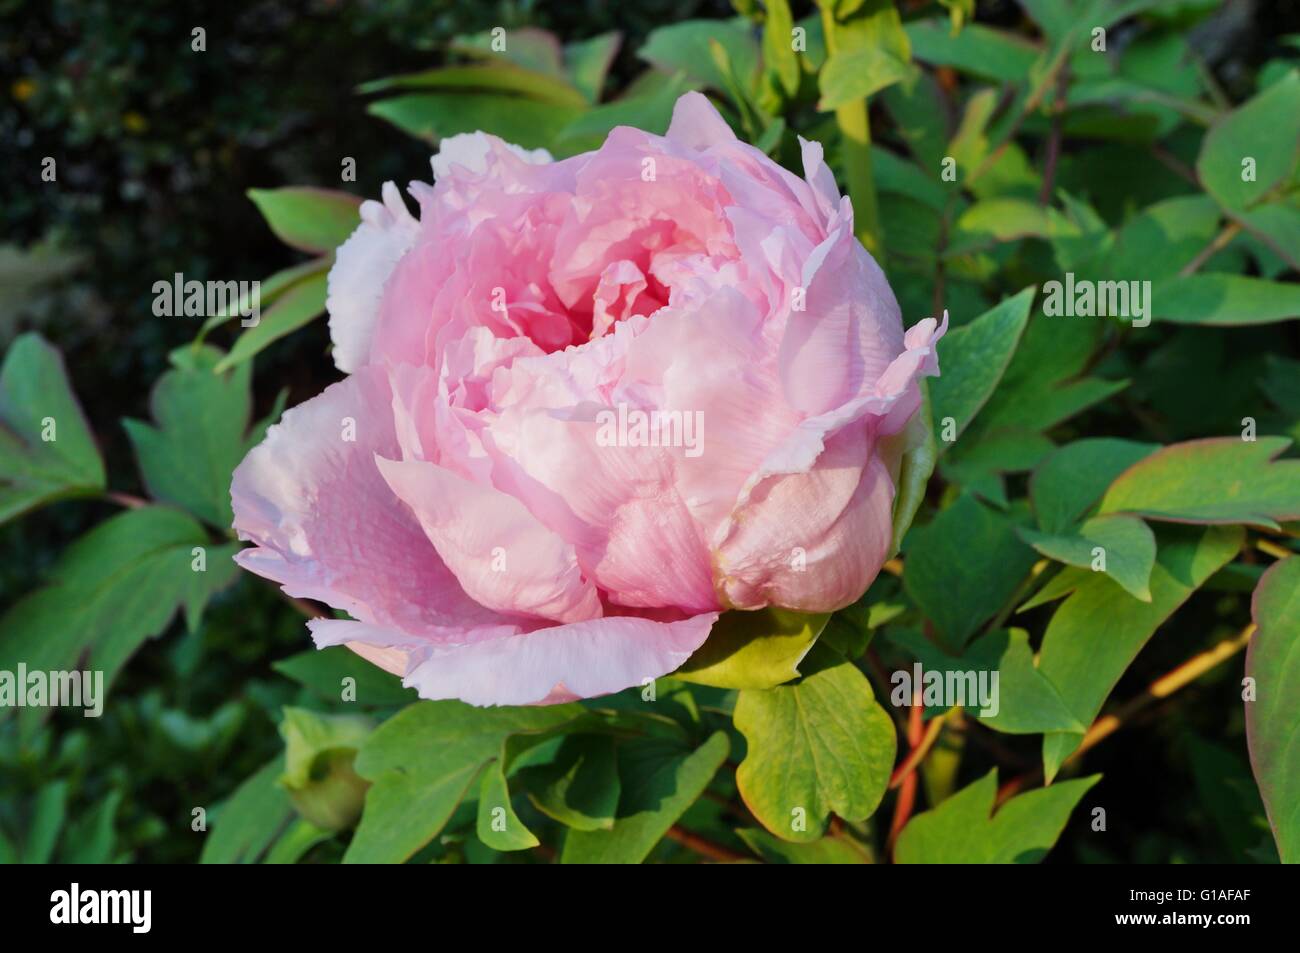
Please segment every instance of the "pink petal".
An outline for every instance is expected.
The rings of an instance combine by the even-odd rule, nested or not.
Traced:
[[[774,605],[809,612],[829,612],[851,603],[862,594],[883,565],[891,539],[891,519],[894,488],[885,465],[871,453],[871,442],[859,428],[837,434],[809,472],[772,476],[758,485],[735,515],[732,532],[717,551],[720,581],[729,604],[745,610]]]
[[[416,688],[421,697],[431,699],[457,698],[474,705],[530,705],[601,696],[644,684],[676,670],[705,640],[719,613],[711,611],[668,623],[635,616],[608,617],[508,635],[499,630],[480,633],[461,644],[414,645],[399,632],[342,620],[315,620],[309,624],[319,647],[355,641],[406,650],[409,662],[403,683]]]
[[[879,266],[853,236],[851,219],[840,222],[836,231],[816,248],[803,267],[803,286],[806,290],[805,309],[791,311],[779,352],[782,379],[789,404],[813,416],[846,403],[870,387],[904,348],[900,308]]]
[[[691,91],[682,95],[675,103],[671,121],[665,137],[695,150],[705,150],[712,146],[736,141],[736,136],[709,100],[699,92]]]
[[[383,369],[366,368],[327,389],[317,397],[287,411],[235,471],[231,491],[238,537],[258,544],[235,557],[244,568],[278,582],[289,595],[321,600],[362,620],[418,632],[491,620],[492,614],[469,598],[443,563],[406,506],[393,494],[375,466],[374,454],[398,455],[389,384]],[[356,440],[346,440],[350,420]]]
[[[368,201],[363,203],[360,210],[362,222],[338,250],[327,279],[328,294],[326,302],[335,363],[345,374],[354,371],[364,363],[370,351],[371,339],[378,317],[385,284],[399,262],[418,239],[419,225],[407,208],[395,185],[390,182],[383,186],[383,203]]]
[[[581,574],[572,546],[540,523],[518,500],[491,487],[475,484],[438,465],[415,460],[401,461],[379,458],[376,463],[392,491],[412,509],[435,549],[469,595],[481,605],[505,614],[532,616],[569,623],[599,617],[602,611],[596,588]]]

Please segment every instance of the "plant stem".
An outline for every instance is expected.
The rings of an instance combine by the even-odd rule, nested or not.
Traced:
[[[148,505],[148,501],[133,495],[116,491],[108,491],[103,495],[107,500],[129,509],[136,509],[144,507]]]
[[[1179,277],[1187,277],[1193,274],[1215,254],[1231,242],[1242,229],[1241,225],[1235,221],[1226,225],[1222,231],[1191,261],[1179,272]]]
[[[1256,548],[1265,553],[1272,556],[1277,559],[1286,559],[1297,555],[1297,553],[1285,547],[1266,539],[1258,539],[1255,543]]]
[[[726,862],[732,862],[750,859],[746,856],[721,845],[715,843],[678,825],[673,825],[667,832],[665,836],[705,857],[715,861]]]
[[[909,771],[901,780],[887,843],[887,850],[892,859],[895,842],[898,836],[909,820],[915,804],[918,781],[918,777],[915,771]],[[923,695],[918,685],[914,690],[911,708],[909,714],[907,737],[911,751],[915,752],[923,743],[924,731],[922,720],[923,710]]]
[[[895,770],[889,782],[889,788],[894,789],[900,787],[908,777],[912,774],[932,748],[940,733],[945,720],[943,716],[932,718],[926,727],[925,733],[918,744],[912,749],[904,760]]]

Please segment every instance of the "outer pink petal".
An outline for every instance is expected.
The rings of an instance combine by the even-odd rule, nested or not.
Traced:
[[[682,95],[675,103],[671,121],[665,137],[695,150],[704,150],[713,146],[737,142],[737,137],[706,97],[699,92],[691,91]]]
[[[398,455],[389,387],[384,370],[368,367],[285,413],[282,422],[269,428],[266,439],[247,456],[234,473],[231,492],[238,536],[258,545],[240,552],[235,559],[246,569],[276,581],[291,595],[319,599],[362,620],[416,631],[465,626],[490,619],[493,615],[470,599],[439,558],[415,519],[384,481],[374,463],[375,454]],[[350,419],[356,440],[347,440]]]
[[[518,500],[491,487],[475,484],[438,465],[417,460],[399,461],[380,458],[376,461],[390,488],[412,509],[439,555],[474,601],[502,613],[534,616],[568,623],[599,617],[602,611],[596,588],[581,573],[572,546],[539,522]]]
[[[405,650],[409,656],[403,684],[415,687],[422,698],[435,699],[457,698],[474,705],[520,705],[550,703],[605,695],[652,680],[676,670],[705,640],[719,613],[709,612],[669,623],[633,616],[608,617],[514,634],[481,631],[474,640],[458,644],[412,645],[401,633],[341,620],[314,620],[310,625],[318,647],[355,641]]]
[[[371,339],[378,317],[385,284],[402,258],[415,243],[419,233],[419,225],[407,208],[396,186],[390,182],[383,186],[383,203],[368,201],[363,203],[360,210],[362,222],[338,250],[327,280],[328,292],[326,306],[329,313],[329,327],[334,346],[334,360],[340,370],[351,373],[364,364],[370,351]]]
[[[853,236],[851,216],[840,220],[834,232],[804,261],[802,286],[806,289],[806,308],[790,312],[779,351],[782,379],[789,404],[814,416],[838,406],[867,390],[881,375],[895,355],[903,350],[903,331],[899,306],[879,266]]]
[[[891,539],[891,518],[894,487],[886,467],[871,451],[871,442],[860,427],[835,435],[810,471],[771,477],[759,484],[735,516],[732,532],[717,552],[720,583],[730,605],[747,610],[773,605],[809,612],[828,612],[850,604],[862,594],[883,565]]]

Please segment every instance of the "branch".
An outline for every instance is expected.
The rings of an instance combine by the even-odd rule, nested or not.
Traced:
[[[137,509],[149,505],[147,500],[130,494],[116,491],[109,491],[104,494],[104,498],[109,501],[129,509]]]
[[[715,843],[676,824],[667,831],[665,836],[705,857],[718,862],[731,862],[742,861],[752,859],[747,856]]]
[[[1179,272],[1179,277],[1187,277],[1193,274],[1215,254],[1231,242],[1243,228],[1238,222],[1234,221],[1228,224],[1215,238],[1210,241],[1202,251]]]

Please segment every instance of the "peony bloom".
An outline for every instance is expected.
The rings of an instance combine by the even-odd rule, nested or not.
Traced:
[[[345,643],[432,698],[457,698],[480,705],[547,703],[614,692],[673,671],[704,642],[722,610],[768,607],[827,612],[857,600],[887,558],[899,451],[884,451],[881,438],[899,432],[920,404],[919,377],[936,373],[935,343],[944,330],[926,318],[904,335],[898,304],[878,265],[854,238],[851,203],[840,196],[817,143],[803,143],[805,181],[736,138],[704,96],[690,92],[678,102],[666,137],[618,127],[598,150],[559,162],[479,133],[448,138],[433,161],[436,184],[412,183],[417,219],[391,182],[341,249],[329,278],[330,327],[337,366],[349,376],[285,415],[235,471],[232,494],[238,536],[257,545],[238,554],[241,566],[352,616],[309,623],[318,647]]]

